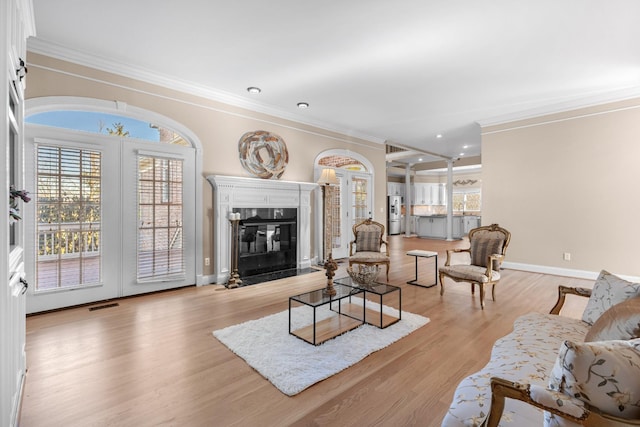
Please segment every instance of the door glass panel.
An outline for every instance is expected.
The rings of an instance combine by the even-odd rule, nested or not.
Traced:
[[[183,163],[182,159],[170,159],[145,156],[138,156],[138,220],[137,277],[138,281],[153,281],[171,278],[181,277],[185,275],[185,266],[183,248],[182,217]]]
[[[342,207],[342,196],[341,192],[343,177],[338,177],[339,183],[338,185],[334,185],[330,187],[331,189],[330,193],[332,198],[331,207],[332,211],[331,214],[332,222],[331,220],[332,235],[332,248],[333,250],[342,248],[342,217],[341,213]]]
[[[368,199],[368,179],[360,177],[353,176],[351,182],[353,222],[356,224],[369,218]]]
[[[38,146],[37,151],[37,253],[37,274],[36,291],[101,284],[101,255],[100,248],[101,226],[101,152],[87,150],[47,146]]]

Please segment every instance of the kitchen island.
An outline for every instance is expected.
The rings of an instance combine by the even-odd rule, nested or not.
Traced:
[[[416,215],[416,234],[420,237],[436,239],[447,239],[447,215],[424,215],[426,216]],[[473,215],[453,215],[453,230],[452,238],[456,239],[460,239],[467,234],[470,229],[480,226],[480,217]]]

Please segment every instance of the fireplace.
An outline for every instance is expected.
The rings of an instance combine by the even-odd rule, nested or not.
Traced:
[[[213,283],[225,284],[229,278],[231,263],[231,227],[228,219],[230,213],[240,213],[239,244],[239,255],[238,266],[241,277],[275,271],[295,269],[305,270],[311,267],[311,192],[319,186],[314,183],[268,180],[252,178],[212,175],[207,177],[213,188],[213,262],[214,272]]]
[[[276,271],[293,269],[297,269],[297,208],[236,208],[232,211],[240,213],[239,238],[239,250],[238,269],[241,277],[252,276]]]

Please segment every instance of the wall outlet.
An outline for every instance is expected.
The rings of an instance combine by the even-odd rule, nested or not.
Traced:
[[[209,266],[210,264],[210,259],[211,258],[208,257],[204,258],[204,262],[205,266]]]
[[[570,261],[571,259],[571,254],[567,252],[564,252],[563,255],[563,259],[566,261]]]

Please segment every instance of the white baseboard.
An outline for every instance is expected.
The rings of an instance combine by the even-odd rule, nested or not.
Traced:
[[[596,280],[600,272],[596,272],[583,270],[568,269],[555,267],[509,262],[505,262],[501,265],[505,269],[510,269],[530,272],[578,278],[592,280]],[[625,280],[637,283],[640,282],[640,277],[628,276],[616,274],[615,272],[610,272]]]
[[[215,276],[213,275],[198,275],[196,279],[196,285],[199,286],[207,285],[212,284],[216,284]]]

